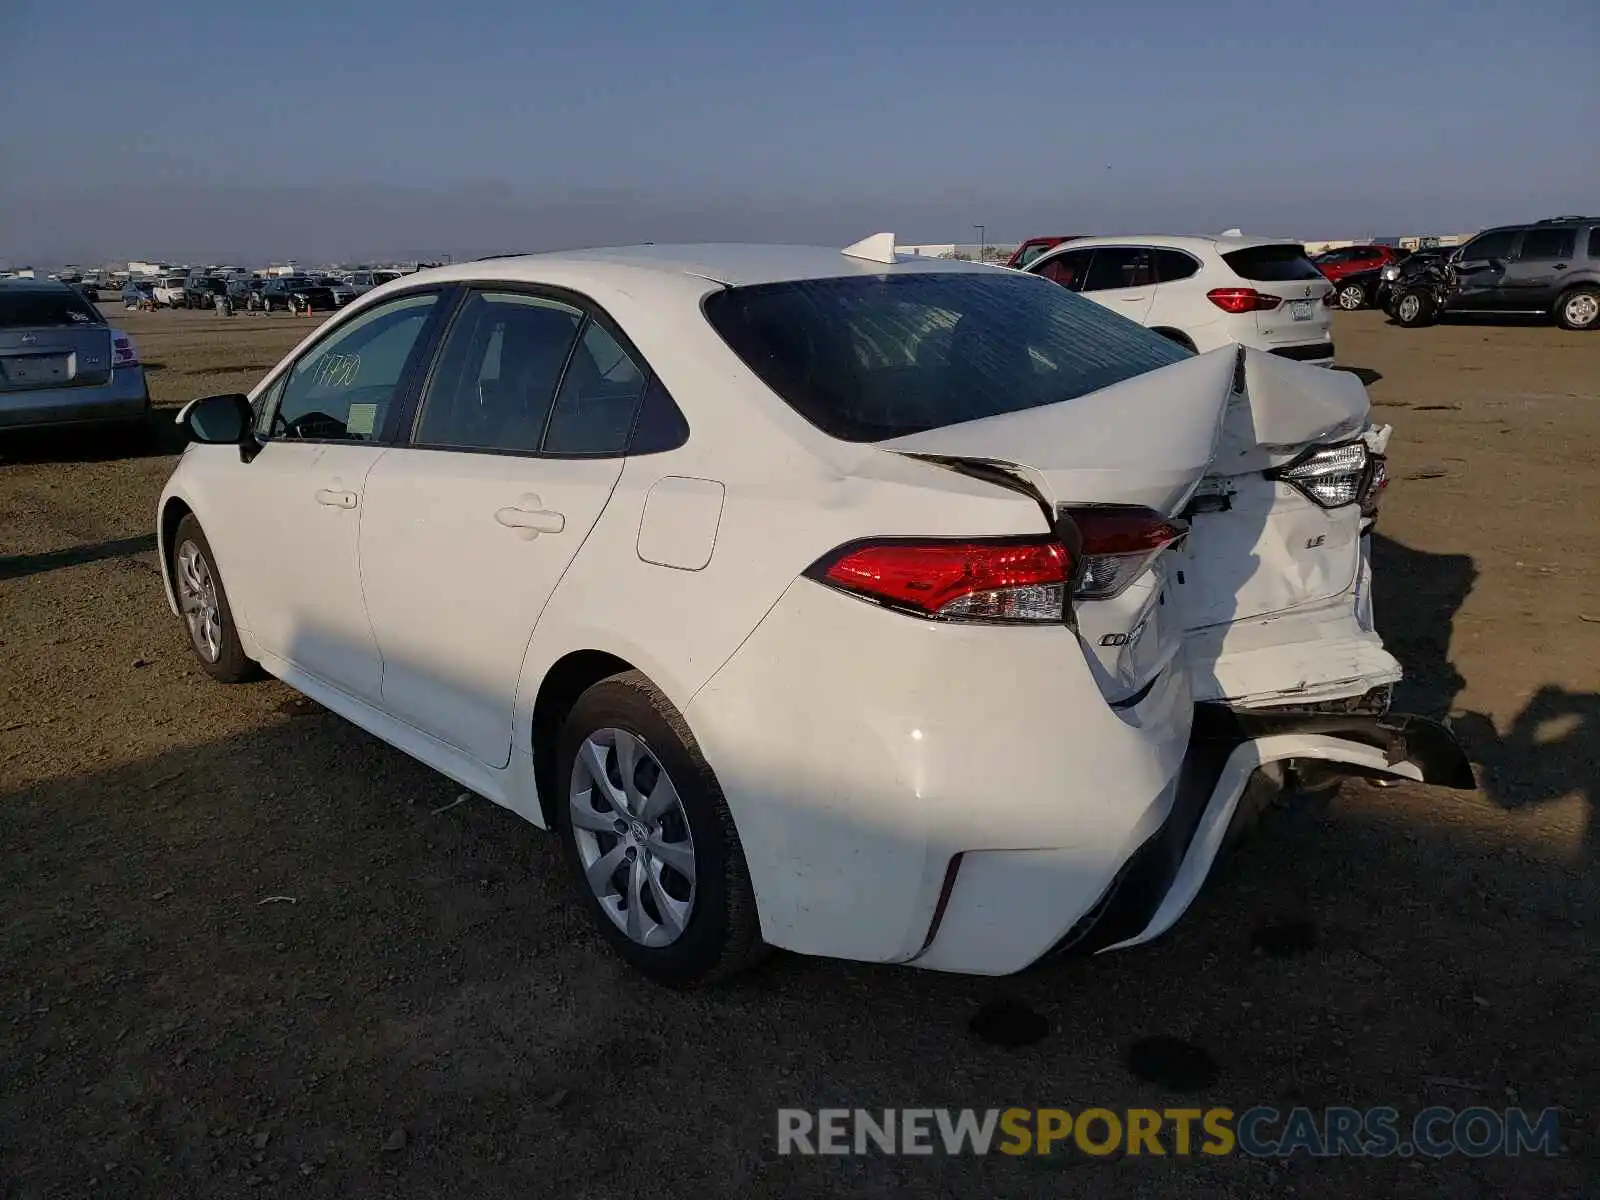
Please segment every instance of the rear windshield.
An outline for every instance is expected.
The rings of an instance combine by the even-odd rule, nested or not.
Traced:
[[[764,383],[811,423],[833,437],[854,442],[875,441],[1068,400],[1186,358],[1191,352],[1125,318],[1037,277],[999,272],[902,274],[790,282],[728,289],[708,296],[703,308],[714,329]]]
[[[1321,274],[1307,257],[1303,247],[1295,243],[1251,247],[1230,252],[1222,256],[1235,273],[1244,279],[1260,282],[1279,282],[1322,279]]]
[[[66,288],[56,291],[11,290],[0,288],[0,328],[79,326],[103,323],[99,313],[81,294]]]

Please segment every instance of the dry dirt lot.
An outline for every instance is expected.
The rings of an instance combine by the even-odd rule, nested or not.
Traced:
[[[758,975],[722,992],[680,995],[639,983],[607,953],[568,894],[554,842],[483,800],[448,808],[460,789],[273,681],[225,689],[193,669],[179,622],[165,610],[152,553],[153,504],[174,460],[75,437],[0,443],[0,1192],[12,1196],[821,1196],[1127,1195],[1469,1196],[1574,1195],[1594,1183],[1600,1156],[1600,1045],[1595,806],[1600,774],[1600,338],[1544,328],[1459,325],[1407,332],[1363,312],[1337,317],[1341,361],[1365,370],[1379,416],[1397,426],[1377,560],[1379,621],[1411,674],[1400,703],[1454,719],[1484,779],[1481,793],[1352,785],[1272,814],[1172,935],[1148,948],[991,981],[777,956]],[[1563,1158],[1417,1161],[779,1158],[777,1107],[1124,1106],[1560,1106]],[[249,385],[310,326],[303,318],[117,313],[141,345],[159,405]],[[1155,1035],[1184,1039],[1213,1058],[1220,1075],[1197,1093],[1131,1071],[1129,1047]],[[1004,1049],[968,1030],[980,1005],[1010,999],[1049,1021],[1041,1041]]]

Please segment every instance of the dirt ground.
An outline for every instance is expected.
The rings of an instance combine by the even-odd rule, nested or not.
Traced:
[[[274,681],[226,689],[202,676],[161,596],[150,527],[172,451],[131,458],[105,439],[29,438],[0,443],[0,1187],[6,1196],[874,1196],[1353,1196],[1574,1196],[1600,1179],[1600,978],[1596,949],[1600,685],[1600,338],[1538,327],[1458,325],[1406,332],[1361,312],[1337,316],[1340,360],[1365,373],[1379,416],[1397,427],[1377,554],[1379,623],[1410,674],[1400,704],[1454,720],[1485,782],[1481,793],[1355,784],[1271,814],[1173,933],[1153,946],[993,981],[780,956],[728,990],[680,996],[639,982],[608,954],[567,891],[554,841],[481,799],[448,808],[460,789]],[[1562,1158],[1394,1160],[794,1158],[776,1154],[778,1107],[1221,1106],[1561,1107]],[[251,384],[312,325],[309,319],[115,311],[136,338],[159,406]],[[1129,1047],[1158,1034],[1184,1039],[1210,1055],[1221,1075],[1201,1092],[1179,1093],[1130,1071]],[[1003,1049],[968,1031],[980,1005],[1011,999],[1049,1021],[1041,1041]]]

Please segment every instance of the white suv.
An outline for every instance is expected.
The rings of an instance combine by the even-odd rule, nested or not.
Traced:
[[[1028,269],[1201,353],[1233,342],[1288,358],[1328,366],[1335,356],[1330,324],[1333,288],[1308,259],[1302,245],[1277,239],[1221,235],[1214,237],[1145,236],[1077,238],[1032,262]]]
[[[1138,944],[1168,929],[1200,890],[1231,823],[1285,759],[1320,758],[1360,772],[1472,785],[1466,762],[1439,728],[1381,712],[1397,668],[1369,626],[1363,527],[1383,478],[1360,381],[1235,347],[1197,356],[1048,283],[1000,267],[895,256],[887,234],[844,252],[801,247],[653,246],[498,259],[423,271],[369,292],[312,333],[254,391],[194,401],[179,419],[195,439],[162,494],[157,524],[168,597],[207,673],[236,682],[261,667],[396,747],[562,837],[578,895],[614,948],[651,977],[683,985],[724,975],[770,944],[809,953],[987,974],[1015,971],[1054,951]]]

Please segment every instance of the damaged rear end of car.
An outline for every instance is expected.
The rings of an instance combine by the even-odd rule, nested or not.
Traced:
[[[1232,346],[1200,356],[1025,275],[950,271],[831,280],[718,293],[706,303],[713,325],[762,383],[832,439],[821,451],[862,500],[859,531],[813,563],[689,711],[721,758],[750,758],[754,718],[724,714],[757,696],[764,719],[792,725],[796,744],[764,772],[719,766],[746,842],[767,940],[796,949],[972,973],[1005,974],[1057,953],[1104,950],[1149,941],[1171,927],[1200,891],[1250,788],[1297,759],[1352,773],[1471,787],[1471,773],[1446,730],[1386,712],[1399,669],[1372,629],[1366,537],[1382,487],[1387,430],[1373,430],[1358,380]],[[1015,510],[1004,539],[940,536],[941,474],[963,476],[1033,505],[1035,533],[1021,534]],[[882,527],[890,506],[862,489],[881,478],[927,490],[924,527]],[[741,797],[770,775],[805,776],[803,822]],[[874,698],[840,717],[800,709],[793,696],[829,690]],[[780,842],[786,858],[762,862],[761,842]],[[816,647],[803,661],[779,649],[798,640]],[[852,913],[877,906],[880,923],[851,922]]]

